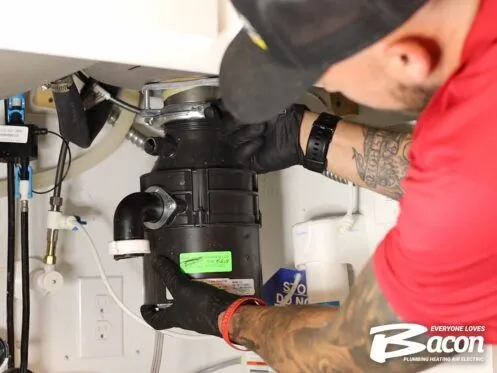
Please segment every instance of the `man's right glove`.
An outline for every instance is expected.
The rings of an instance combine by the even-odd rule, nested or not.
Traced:
[[[282,170],[297,165],[303,165],[304,154],[300,145],[300,130],[301,124],[304,114],[307,109],[304,105],[300,105],[294,104],[274,119],[264,123],[258,124],[243,125],[237,124],[233,117],[228,113],[217,107],[217,118],[225,123],[227,130],[231,132],[230,141],[237,149],[237,161],[244,166],[255,171],[260,174]],[[216,109],[212,109],[211,114],[206,116],[213,118],[213,113]]]

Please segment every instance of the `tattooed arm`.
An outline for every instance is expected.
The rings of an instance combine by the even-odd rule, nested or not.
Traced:
[[[233,341],[255,351],[279,372],[286,373],[409,373],[420,372],[436,364],[432,362],[407,362],[400,358],[387,360],[384,364],[375,363],[370,357],[372,337],[369,330],[376,326],[402,322],[385,300],[375,278],[371,261],[357,279],[348,300],[341,309],[320,306],[256,307],[249,306],[243,307],[233,317],[230,332]],[[426,334],[409,340],[426,344],[427,339]]]
[[[358,185],[395,199],[399,199],[403,194],[400,183],[405,176],[409,164],[408,155],[412,139],[411,133],[404,133],[381,129],[376,129],[341,121],[338,125],[328,153],[328,169],[335,174],[353,182]],[[303,120],[300,135],[301,148],[305,151],[312,124],[318,116],[313,113],[306,113]]]

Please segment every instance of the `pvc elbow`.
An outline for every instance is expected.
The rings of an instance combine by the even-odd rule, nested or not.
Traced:
[[[155,193],[142,192],[130,194],[121,201],[116,210],[114,216],[114,241],[110,242],[109,247],[109,253],[116,259],[127,258],[135,256],[141,256],[150,253],[150,248],[149,241],[145,239],[145,223],[159,222],[164,215],[164,203],[161,197]]]
[[[145,232],[144,223],[159,221],[163,215],[164,207],[162,199],[158,195],[144,192],[130,194],[119,203],[114,215],[114,241],[143,240],[145,237]]]

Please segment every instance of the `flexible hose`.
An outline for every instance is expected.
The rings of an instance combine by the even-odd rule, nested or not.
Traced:
[[[342,217],[339,228],[339,232],[343,234],[351,230],[355,223],[354,213],[357,208],[357,198],[358,190],[356,186],[352,182],[348,182],[348,189],[349,197],[347,210],[346,214]]]
[[[29,264],[29,237],[28,212],[27,201],[21,201],[25,204],[21,208],[21,255],[22,277],[22,316],[21,339],[20,364],[20,369],[21,373],[28,373],[28,359],[30,319],[30,287]]]
[[[13,163],[9,162],[7,166],[8,180],[8,229],[7,234],[8,238],[7,249],[7,280],[6,299],[7,331],[7,339],[9,355],[8,368],[14,368],[15,360],[15,351],[14,310],[15,272],[15,252],[16,230],[15,207],[15,168]]]
[[[61,193],[63,176],[64,174],[66,160],[68,151],[68,146],[67,144],[64,140],[61,145],[56,172],[54,184],[54,188],[53,195],[55,197],[60,197]]]
[[[155,335],[154,349],[151,369],[151,373],[160,373],[161,364],[162,360],[163,347],[165,338],[163,333],[159,332],[156,332]]]
[[[324,176],[332,180],[342,184],[348,184],[348,180],[335,174],[327,170],[326,169],[323,173]]]
[[[112,154],[125,140],[126,136],[134,121],[135,114],[123,110],[113,127],[104,139],[72,162],[71,168],[66,176],[66,180],[79,175],[95,166]],[[33,189],[40,190],[53,185],[56,170],[56,166],[52,168],[38,172],[33,175]],[[139,103],[139,93],[135,91],[124,90],[119,93],[129,102]],[[7,180],[3,178],[0,182],[0,197],[5,197],[7,194]]]
[[[357,207],[357,196],[358,190],[356,186],[351,182],[348,182],[348,189],[349,195],[348,206],[346,214],[351,215],[356,211]]]
[[[140,114],[141,112],[141,110],[137,107],[130,104],[129,103],[114,97],[110,96],[109,98],[109,102],[110,101],[126,110],[136,114]]]

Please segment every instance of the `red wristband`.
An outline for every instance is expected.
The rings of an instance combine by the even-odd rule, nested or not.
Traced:
[[[248,351],[250,350],[240,348],[234,344],[231,340],[229,336],[229,327],[231,319],[241,306],[251,302],[259,306],[266,306],[266,303],[262,300],[256,297],[245,297],[237,300],[228,307],[225,312],[222,319],[221,324],[221,334],[223,338],[229,345],[235,349],[242,351]]]

